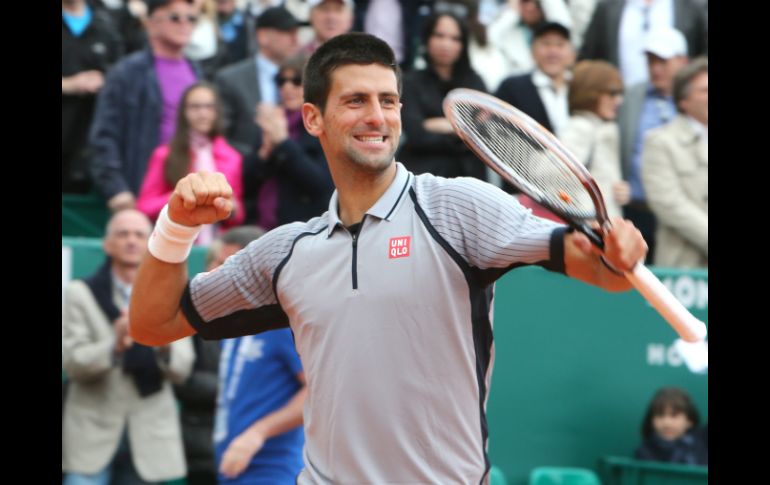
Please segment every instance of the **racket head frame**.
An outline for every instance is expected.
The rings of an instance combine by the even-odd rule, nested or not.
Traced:
[[[465,121],[461,119],[455,108],[461,103],[470,104],[487,111],[510,122],[533,138],[561,162],[582,185],[593,203],[597,222],[603,229],[609,222],[605,204],[600,188],[588,170],[577,159],[555,136],[527,114],[507,103],[495,97],[482,92],[466,88],[458,88],[449,92],[443,102],[444,113],[454,128],[456,133],[475,154],[506,181],[561,218],[571,226],[587,235],[595,245],[603,249],[603,236],[589,225],[591,220],[577,217],[548,202],[525,183],[480,140],[463,128]]]

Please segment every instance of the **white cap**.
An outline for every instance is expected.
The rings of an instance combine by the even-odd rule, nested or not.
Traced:
[[[644,52],[652,54],[666,60],[676,56],[687,56],[687,42],[683,34],[679,31],[669,27],[664,28],[657,28],[648,33],[644,47]]]
[[[310,8],[311,9],[321,4],[325,1],[328,1],[326,0],[307,0],[307,3]],[[346,6],[352,9],[354,8],[353,0],[337,0],[344,4]]]

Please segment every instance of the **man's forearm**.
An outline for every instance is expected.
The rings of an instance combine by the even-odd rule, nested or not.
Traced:
[[[186,286],[188,275],[186,262],[173,264],[164,262],[147,253],[140,267],[133,287],[129,311],[130,319],[130,335],[136,341],[146,345],[164,345],[195,333],[194,329],[190,326],[181,310],[180,301]]]
[[[303,386],[292,398],[285,406],[262,418],[250,426],[247,432],[255,432],[260,434],[266,440],[272,437],[282,434],[303,424],[303,407],[308,391],[306,386]]]

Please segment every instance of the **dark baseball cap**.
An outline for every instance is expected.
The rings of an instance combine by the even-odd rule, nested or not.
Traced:
[[[156,9],[164,7],[173,3],[177,1],[184,1],[189,4],[193,4],[193,0],[144,0],[147,5],[147,16],[151,15]]]
[[[550,22],[546,21],[541,23],[534,27],[533,32],[533,40],[547,33],[555,32],[563,36],[566,40],[570,41],[570,32],[568,28],[561,24],[557,22]]]
[[[272,7],[263,11],[263,13],[257,18],[255,28],[271,28],[284,31],[287,31],[295,29],[300,26],[300,22],[284,7]]]

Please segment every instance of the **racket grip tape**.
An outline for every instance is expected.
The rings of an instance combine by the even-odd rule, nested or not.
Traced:
[[[674,329],[682,339],[688,342],[696,342],[704,340],[707,334],[706,324],[696,318],[685,308],[659,279],[647,268],[639,262],[631,272],[626,273],[627,278],[642,295],[664,318]]]

